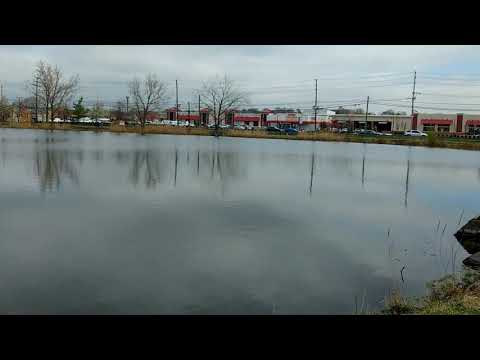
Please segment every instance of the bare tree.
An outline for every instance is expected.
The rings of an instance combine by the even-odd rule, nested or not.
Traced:
[[[116,120],[122,120],[125,118],[126,106],[125,102],[122,100],[120,100],[115,103],[114,109],[112,109],[111,114]]]
[[[4,95],[1,99],[0,97],[0,120],[2,121],[6,121],[10,118],[12,110],[12,106],[9,104],[8,100]]]
[[[105,116],[106,112],[104,106],[104,104],[98,100],[97,100],[90,111],[90,116],[91,116],[96,120],[98,120],[98,118]]]
[[[134,108],[140,122],[142,129],[142,134],[145,125],[147,116],[149,112],[158,110],[167,100],[167,84],[157,79],[156,74],[148,74],[143,81],[135,77],[132,81],[129,82],[129,89],[132,99]]]
[[[30,87],[33,94],[35,94],[35,84],[38,80],[38,94],[40,102],[45,110],[45,117],[47,122],[50,114],[50,120],[53,125],[53,120],[56,112],[60,107],[71,100],[78,86],[79,80],[78,75],[66,79],[58,66],[54,66],[42,61],[40,61],[37,65],[34,72],[34,80]]]
[[[236,107],[247,104],[247,94],[241,91],[235,87],[234,81],[230,79],[226,75],[222,78],[218,78],[218,77],[203,84],[202,88],[199,92],[203,103],[210,111],[214,119],[216,132],[222,119],[225,119],[226,114]]]

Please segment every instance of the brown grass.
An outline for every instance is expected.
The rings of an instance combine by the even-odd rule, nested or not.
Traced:
[[[394,293],[387,299],[385,308],[381,313],[394,315],[409,314],[432,315],[469,315],[471,314],[480,315],[480,273],[472,270],[467,270],[458,276],[450,275],[429,284],[429,293],[424,297],[415,301],[404,298],[398,293]]]
[[[480,150],[480,141],[454,138],[450,139],[433,136],[426,138],[417,138],[397,136],[386,137],[371,137],[346,134],[341,134],[321,131],[316,133],[310,132],[306,132],[295,135],[287,135],[271,134],[261,130],[249,131],[223,129],[219,131],[220,136],[247,138],[256,138],[279,139],[317,141],[348,142],[413,146],[421,146],[439,148],[445,148],[471,150]],[[5,128],[38,129],[48,130],[52,129],[70,131],[92,131],[99,132],[103,131],[117,133],[142,133],[141,127],[129,127],[114,125],[102,128],[86,125],[77,125],[56,123],[52,126],[51,124],[11,123],[2,123],[0,127]],[[203,128],[178,127],[170,126],[147,126],[144,129],[144,134],[161,134],[184,135],[210,136],[214,135],[214,131],[209,129]]]

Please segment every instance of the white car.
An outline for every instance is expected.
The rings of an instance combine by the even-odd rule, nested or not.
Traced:
[[[404,135],[407,136],[415,136],[426,137],[429,135],[425,133],[418,130],[408,130],[410,131],[405,131]]]
[[[237,130],[246,130],[247,128],[245,126],[241,125],[235,125],[234,129],[235,128]]]

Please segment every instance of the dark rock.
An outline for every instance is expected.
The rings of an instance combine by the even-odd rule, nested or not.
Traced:
[[[463,260],[463,264],[474,269],[480,269],[480,252],[478,252],[470,256]]]
[[[472,254],[476,253],[480,251],[480,217],[472,219],[455,233],[454,235],[459,242],[468,253]]]

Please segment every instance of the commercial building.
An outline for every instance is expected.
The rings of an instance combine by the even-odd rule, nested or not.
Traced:
[[[352,129],[365,128],[385,132],[401,132],[411,130],[418,130],[426,132],[432,132],[458,134],[470,133],[476,129],[480,129],[480,115],[466,114],[444,114],[416,113],[412,116],[408,115],[378,115],[352,114],[336,114],[332,116],[332,126],[341,128],[344,127]]]
[[[480,115],[470,114],[415,114],[412,119],[412,128],[424,131],[430,131],[448,133],[454,133],[459,134],[472,132],[480,128]]]
[[[381,115],[351,114],[336,114],[331,117],[332,126],[339,128],[360,129],[360,128],[376,130],[381,132],[402,131],[407,131],[412,129],[412,116],[402,115]]]

